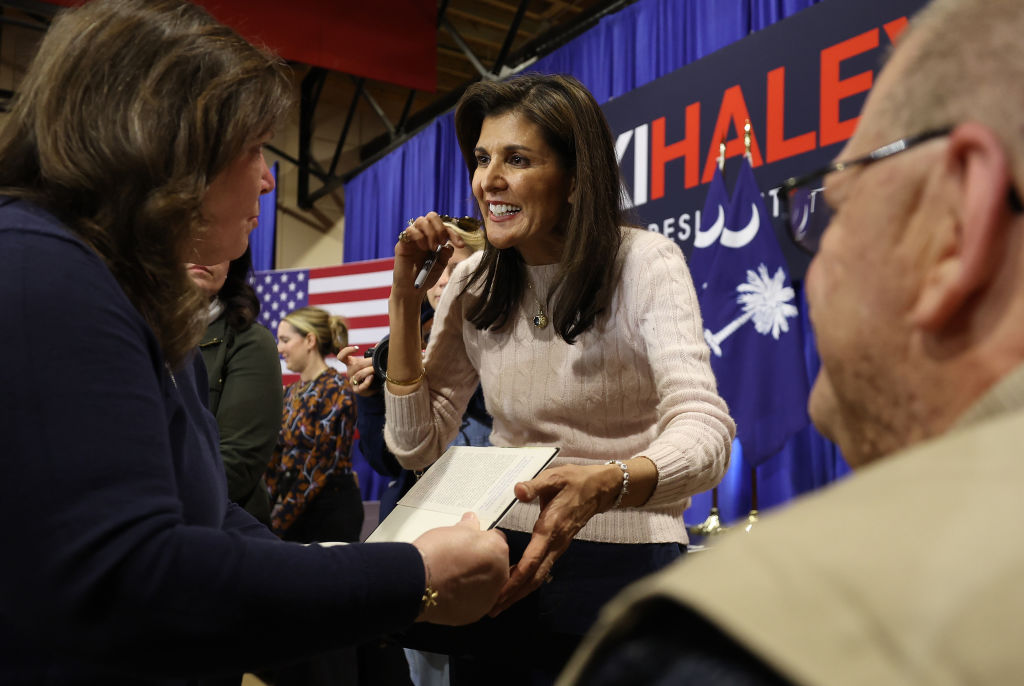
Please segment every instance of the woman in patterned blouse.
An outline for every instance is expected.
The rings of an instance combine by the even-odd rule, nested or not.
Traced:
[[[344,320],[316,307],[304,307],[289,313],[278,326],[278,350],[289,370],[299,373],[300,379],[285,390],[281,431],[266,476],[272,504],[271,529],[284,539],[307,543],[317,541],[358,541],[364,514],[361,497],[350,458],[356,417],[354,397],[345,377],[325,362],[326,355],[338,354],[342,359],[356,349],[347,345],[347,329]]]

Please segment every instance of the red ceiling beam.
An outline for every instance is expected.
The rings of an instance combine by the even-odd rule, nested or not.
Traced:
[[[248,39],[267,46],[286,59],[431,92],[436,91],[436,0],[388,0],[377,2],[361,0],[225,0],[196,0],[220,21],[231,26]],[[65,6],[82,4],[75,0],[48,0],[53,3]]]

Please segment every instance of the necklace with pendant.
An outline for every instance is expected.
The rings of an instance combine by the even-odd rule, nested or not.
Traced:
[[[535,327],[539,329],[544,329],[548,324],[548,319],[541,301],[537,298],[536,293],[529,278],[527,278],[527,285],[535,301],[537,307],[537,311],[532,318],[532,322]]]

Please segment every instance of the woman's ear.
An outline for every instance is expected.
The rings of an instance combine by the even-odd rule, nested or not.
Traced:
[[[997,265],[1006,252],[1007,224],[1013,217],[1008,200],[1012,182],[1008,157],[1000,141],[988,127],[976,122],[967,122],[956,127],[949,135],[949,143],[941,166],[942,185],[951,208],[951,214],[948,218],[954,235],[949,248],[929,267],[912,314],[914,322],[925,329],[938,330],[954,319],[976,294],[986,288],[997,272]]]

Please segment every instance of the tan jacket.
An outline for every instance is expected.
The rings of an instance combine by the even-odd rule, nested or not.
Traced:
[[[796,684],[1020,684],[1024,678],[1024,532],[1020,505],[1024,483],[1024,376],[1019,368],[975,406],[952,432],[878,462],[760,522],[749,534],[739,531],[724,536],[706,553],[695,555],[627,589],[607,607],[558,682],[560,686],[573,684],[591,655],[615,650],[614,628],[626,624],[638,602],[655,598],[694,609]]]

